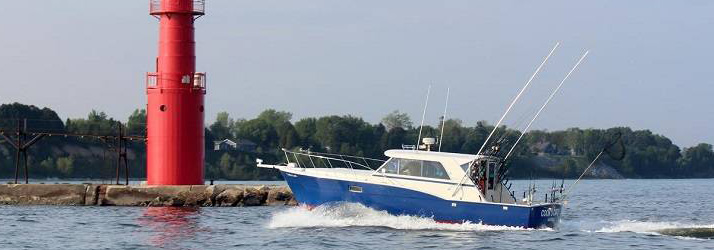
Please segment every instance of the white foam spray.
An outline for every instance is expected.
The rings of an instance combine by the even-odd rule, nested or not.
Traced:
[[[303,207],[295,207],[275,213],[268,225],[269,228],[301,228],[324,227],[384,227],[401,230],[434,230],[457,231],[502,231],[525,230],[533,230],[518,227],[494,226],[468,222],[457,224],[440,223],[431,218],[402,215],[396,216],[383,211],[378,211],[364,206],[360,204],[350,203],[327,206],[320,206],[310,209]]]
[[[657,233],[658,231],[670,229],[689,228],[714,228],[714,224],[706,225],[691,224],[675,222],[646,222],[630,220],[624,220],[611,223],[611,225],[602,227],[601,229],[595,231],[595,232],[608,233],[626,232],[645,233]]]

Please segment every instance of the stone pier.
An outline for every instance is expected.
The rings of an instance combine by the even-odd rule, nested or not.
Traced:
[[[291,191],[287,186],[275,185],[230,185],[226,184],[212,185],[170,186],[135,186],[92,184],[2,184],[0,188],[0,205],[55,205],[78,206],[215,206],[225,207],[246,206],[259,206],[296,205]]]

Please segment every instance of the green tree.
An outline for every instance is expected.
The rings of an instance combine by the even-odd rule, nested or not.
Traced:
[[[67,124],[67,131],[77,134],[90,134],[101,135],[116,134],[118,131],[118,122],[113,119],[108,117],[106,113],[100,111],[92,110],[88,115],[86,119],[72,119],[68,120]]]
[[[714,152],[711,144],[701,143],[696,146],[684,149],[682,156],[679,160],[679,163],[681,167],[681,174],[684,176],[689,176],[704,177],[711,176],[714,172]]]
[[[58,158],[56,164],[58,171],[64,175],[65,176],[69,176],[73,173],[74,165],[74,159],[71,155],[70,157],[62,157]]]
[[[230,154],[226,153],[223,153],[219,160],[219,161],[218,165],[221,172],[225,175],[227,175],[231,173],[234,160],[233,159]]]
[[[277,111],[273,109],[267,109],[258,115],[257,119],[263,120],[271,124],[275,127],[277,127],[287,122],[289,123],[292,118],[292,114],[290,112],[278,111]]]
[[[275,150],[278,148],[279,141],[279,137],[275,128],[272,124],[262,119],[253,119],[241,123],[241,124],[238,130],[238,138],[248,139],[258,144],[258,148],[260,151]]]
[[[235,122],[229,115],[227,112],[219,112],[217,115],[216,121],[212,124],[209,127],[213,136],[214,137],[220,140],[227,139],[235,139],[232,133],[232,128]]]
[[[377,124],[371,124],[358,117],[342,116],[307,117],[291,124],[292,114],[283,111],[266,110],[252,120],[232,119],[227,112],[220,113],[215,121],[205,130],[206,146],[206,173],[209,178],[243,180],[255,179],[270,180],[280,178],[276,171],[255,168],[255,157],[273,163],[283,162],[285,157],[278,148],[308,148],[317,152],[332,152],[382,158],[384,150],[400,148],[404,144],[416,144],[419,128],[412,125],[406,114],[395,111],[388,115],[393,117]],[[532,173],[540,177],[561,177],[564,173],[571,177],[577,176],[602,149],[612,141],[613,134],[621,134],[626,155],[621,162],[606,156],[600,158],[600,163],[611,166],[626,177],[633,178],[714,177],[714,153],[710,144],[702,144],[682,150],[665,136],[656,134],[648,130],[633,130],[627,127],[616,127],[608,129],[585,129],[573,128],[557,131],[542,130],[528,132],[510,160],[512,176],[527,177]],[[34,145],[30,161],[31,176],[38,177],[108,178],[114,175],[114,170],[103,155],[104,142],[91,138],[63,137],[53,136],[44,138]],[[15,103],[0,105],[0,129],[4,129],[6,133],[17,128],[17,120],[28,118],[28,130],[55,131],[65,130],[72,133],[112,135],[116,133],[118,122],[103,112],[93,110],[84,118],[68,118],[64,124],[52,109]],[[442,152],[476,153],[494,127],[483,120],[472,126],[464,126],[460,120],[451,119],[445,122]],[[227,139],[249,139],[257,144],[258,152],[234,151],[213,151],[213,141]],[[129,153],[132,177],[144,177],[145,145],[140,142],[129,142]],[[146,111],[139,109],[132,113],[127,122],[128,132],[133,135],[143,135],[146,119]],[[502,126],[495,134],[491,142],[500,141],[504,149],[509,149],[521,132]],[[7,143],[0,142],[0,166],[14,165],[14,149]],[[441,129],[441,124],[437,127],[424,126],[421,137],[439,137]],[[7,178],[14,174],[13,168],[0,168],[0,177]]]
[[[0,105],[0,129],[16,129],[18,120],[27,119],[27,124],[28,128],[32,128],[44,131],[61,132],[66,127],[55,111],[48,108],[43,108],[41,109],[33,105],[27,105],[15,102],[10,104],[4,104]]]
[[[396,110],[386,115],[384,118],[382,118],[381,122],[385,127],[387,131],[389,131],[395,128],[401,128],[406,130],[412,128],[412,122],[408,114],[400,112]]]
[[[146,135],[146,118],[147,114],[145,109],[136,109],[129,117],[127,123],[127,133],[130,135]]]
[[[299,137],[293,125],[289,122],[285,122],[278,127],[277,128],[277,133],[279,137],[279,147],[284,148],[292,148],[296,146],[300,146],[299,143]]]
[[[295,123],[294,128],[298,135],[299,139],[303,146],[310,148],[319,149],[320,147],[319,142],[315,139],[317,119],[315,118],[304,118]]]
[[[403,128],[399,127],[395,127],[383,135],[382,140],[382,144],[381,148],[386,149],[401,149],[403,144],[409,144],[407,141],[407,132]]]

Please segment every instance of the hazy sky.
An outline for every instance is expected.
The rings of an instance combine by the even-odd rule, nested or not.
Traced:
[[[228,111],[234,117],[251,118],[266,108],[291,111],[295,118],[333,114],[352,114],[374,123],[392,110],[406,111],[418,124],[428,84],[433,86],[426,123],[435,125],[444,107],[446,88],[452,89],[448,116],[462,119],[468,126],[482,119],[494,123],[556,41],[563,43],[506,124],[517,125],[523,114],[532,113],[586,49],[592,51],[534,127],[552,130],[574,127],[608,128],[614,126],[629,126],[666,135],[680,146],[691,146],[701,142],[714,143],[714,86],[712,64],[714,57],[714,1],[599,0],[527,1],[477,1],[353,0],[271,1],[207,0],[207,15],[197,21],[198,71],[208,71],[207,124],[221,111]],[[145,107],[144,73],[152,70],[157,50],[158,21],[148,15],[147,0],[98,1],[81,0],[43,0],[39,1],[4,1],[0,18],[0,103],[19,102],[54,108],[62,117],[84,117],[93,107],[123,120],[135,109]]]

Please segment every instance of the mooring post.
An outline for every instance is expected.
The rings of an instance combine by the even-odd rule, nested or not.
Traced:
[[[115,150],[116,148],[117,154],[116,169],[115,184],[119,185],[120,173],[121,162],[120,145],[118,138],[117,140],[117,144]]]
[[[24,172],[25,184],[27,184],[29,183],[29,179],[28,162],[27,151],[25,150],[23,150],[23,156]]]
[[[129,172],[127,154],[127,144],[125,136],[126,132],[126,130],[120,122],[120,143],[121,157],[123,158],[125,175],[125,185],[129,185]]]
[[[28,163],[27,150],[26,145],[24,145],[20,144],[22,149],[23,158],[24,170],[25,184],[29,184],[29,178]],[[23,124],[22,139],[23,143],[28,140],[27,139],[27,118],[23,119]]]
[[[20,149],[17,149],[15,161],[15,173],[14,184],[18,184],[19,173],[19,169],[20,153]],[[18,141],[19,143],[19,140]]]
[[[16,149],[15,179],[14,183],[18,185],[19,173],[20,165],[21,149],[20,145],[22,145],[21,128],[21,121],[19,118],[17,121],[17,139],[15,147]]]
[[[122,165],[122,161],[124,165],[124,173],[125,185],[129,185],[129,172],[127,154],[127,144],[125,136],[126,131],[121,123],[122,122],[118,122],[118,133],[116,139],[116,148],[117,156],[115,182],[118,186],[120,184],[119,179],[120,181],[120,172]]]
[[[129,185],[129,175],[128,160],[126,156],[126,151],[125,154],[124,160],[125,168],[125,185]]]

